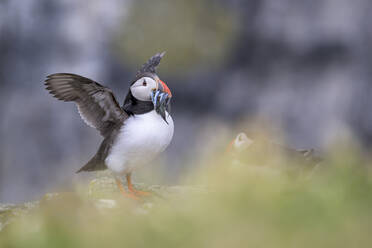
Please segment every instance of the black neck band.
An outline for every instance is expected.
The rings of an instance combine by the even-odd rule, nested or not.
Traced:
[[[130,90],[129,91],[126,97],[122,108],[123,108],[125,112],[126,112],[130,115],[137,114],[142,114],[147,113],[155,109],[152,102],[150,101],[142,101],[135,99]]]

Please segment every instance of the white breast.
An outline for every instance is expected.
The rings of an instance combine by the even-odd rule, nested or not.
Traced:
[[[150,162],[154,157],[166,149],[170,142],[173,136],[174,126],[173,121],[170,115],[166,112],[166,117],[168,124],[164,121],[160,115],[154,110],[148,113],[129,117],[121,128],[117,138],[116,138],[109,154],[105,161],[107,167],[115,173],[121,174],[130,172],[136,167]]]

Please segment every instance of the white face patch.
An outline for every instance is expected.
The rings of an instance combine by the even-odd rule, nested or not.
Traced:
[[[249,139],[245,133],[239,133],[235,139],[234,142],[234,148],[239,151],[241,151],[250,146],[253,142],[253,140]]]
[[[155,88],[155,90],[158,88],[155,80],[149,77],[142,77],[133,84],[130,88],[132,95],[137,99],[143,101],[151,101],[151,96],[150,98],[151,93]]]

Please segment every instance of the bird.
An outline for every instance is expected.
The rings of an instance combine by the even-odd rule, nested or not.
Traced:
[[[259,139],[258,140],[254,140],[250,138],[243,132],[237,134],[235,138],[231,141],[227,148],[227,154],[231,157],[233,157],[233,161],[245,164],[255,164],[259,166],[282,161],[283,158],[288,159],[296,164],[301,164],[305,166],[304,169],[312,169],[316,167],[321,161],[322,163],[322,158],[317,155],[314,149],[294,149],[283,145],[268,141]]]
[[[120,106],[112,90],[88,78],[73,73],[56,73],[47,76],[45,82],[46,90],[59,100],[67,102],[74,102],[81,117],[87,125],[96,129],[103,136],[103,140],[94,156],[76,172],[89,172],[109,169],[113,175],[120,191],[126,197],[139,200],[141,196],[148,196],[149,192],[137,190],[132,184],[131,175],[134,170],[151,162],[155,157],[166,149],[172,140],[174,131],[174,124],[170,112],[170,103],[172,94],[167,84],[161,81],[155,70],[166,52],[156,54],[143,64],[131,83],[123,104]],[[128,189],[127,191],[120,180],[125,175]]]

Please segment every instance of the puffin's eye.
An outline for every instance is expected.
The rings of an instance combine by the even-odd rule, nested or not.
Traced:
[[[144,80],[142,84],[143,86],[147,86],[147,82]]]

